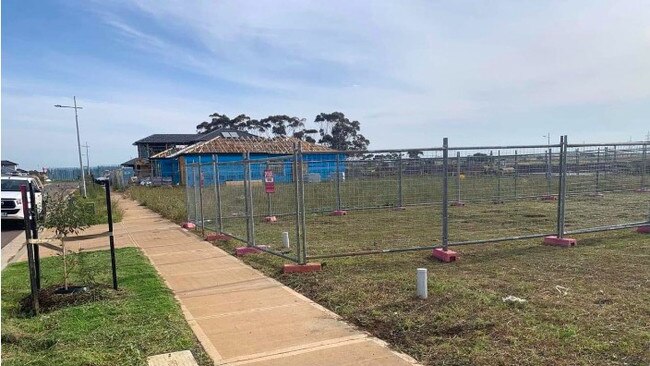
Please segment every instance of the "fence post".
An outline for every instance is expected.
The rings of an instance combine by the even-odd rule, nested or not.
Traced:
[[[549,147],[547,154],[546,152],[546,195],[547,197],[551,197],[551,182],[553,178],[553,170],[551,167],[552,151]]]
[[[218,162],[218,157],[215,153],[212,156],[213,163],[212,161],[213,167],[213,175],[214,191],[216,203],[216,224],[218,233],[222,233],[223,231],[222,208],[221,203],[220,180]]]
[[[398,167],[398,200],[397,207],[402,209],[403,205],[403,176],[402,155],[402,151],[399,152]]]
[[[609,155],[609,147],[605,145],[605,150],[603,153],[603,160],[605,163],[605,169],[603,172],[603,181],[604,191],[607,191],[607,170],[610,169],[609,164],[609,159],[608,161]]]
[[[255,246],[254,226],[252,194],[252,179],[250,161],[250,153],[243,153],[244,163],[244,178],[245,200],[247,223],[247,247]]]
[[[307,234],[306,225],[306,210],[305,205],[304,182],[304,172],[302,146],[302,142],[298,142],[299,169],[300,175],[300,200],[301,222],[302,239],[301,243],[302,247],[302,256],[299,258],[300,260],[299,264],[303,265],[306,264],[306,232]]]
[[[646,183],[647,161],[647,144],[644,144],[643,147],[642,157],[643,157],[642,167],[641,176],[641,184],[640,191],[645,191],[647,190]]]
[[[301,175],[298,171],[298,149],[296,144],[294,142],[293,150],[294,150],[292,163],[292,167],[294,179],[295,207],[295,214],[296,236],[296,258],[299,263],[301,259],[301,222],[300,201],[299,176]],[[338,154],[337,156],[337,178],[338,176]]]
[[[611,169],[614,174],[615,177],[618,172],[618,168],[617,153],[617,146],[615,145],[614,144],[613,149],[612,167]]]
[[[205,238],[205,222],[203,204],[203,194],[202,196],[203,183],[204,179],[202,170],[201,157],[199,156],[198,166],[199,188],[199,209],[201,221],[201,232],[202,238]]]
[[[341,176],[340,167],[340,156],[337,152],[336,157],[336,178],[335,182],[336,186],[336,211],[342,211],[341,204],[340,181],[340,174]]]
[[[448,250],[448,138],[443,138],[443,171],[442,204],[442,236],[443,250],[446,251]]]
[[[448,205],[449,207],[448,197],[448,138],[443,138],[443,162],[442,173],[443,177],[442,182],[442,233],[441,237],[442,243],[442,248],[437,248],[433,250],[433,256],[439,260],[445,262],[451,262],[456,260],[458,256],[456,252],[448,249]]]
[[[577,176],[581,175],[580,174],[580,157],[579,148],[576,148],[575,153],[575,162],[576,166],[575,171]]]
[[[568,147],[567,140],[567,135],[563,135],[560,140],[559,171],[559,175],[557,217],[557,235],[548,236],[544,238],[544,244],[556,246],[569,247],[576,245],[576,239],[564,237],[565,221],[565,207],[567,196],[566,190],[567,168],[567,155]]]
[[[271,220],[272,215],[273,217],[272,210],[272,202],[271,193],[267,192],[266,191],[267,201],[267,220],[269,220],[269,222],[273,222]],[[266,170],[270,170],[270,164],[267,160],[265,168]]]
[[[461,160],[460,151],[458,151],[456,155],[456,162],[457,166],[456,173],[457,193],[457,205],[461,205],[462,203],[461,188]]]
[[[189,173],[190,167],[189,165],[185,165],[185,180],[186,200],[186,212],[187,218],[186,222],[191,222],[190,217],[190,209],[191,211],[190,202],[190,180]]]
[[[514,196],[515,200],[517,200],[518,194],[517,195],[518,181],[518,153],[516,149],[514,152]]]
[[[559,169],[558,203],[557,220],[557,238],[562,238],[564,234],[565,221],[564,220],[564,213],[566,198],[566,159],[567,145],[566,136],[561,136],[560,144]]]
[[[198,175],[197,174],[196,163],[193,163],[192,166],[193,179],[194,185],[193,190],[194,188],[194,198],[193,196],[194,204],[194,221],[195,225],[197,225],[199,216],[198,209],[198,203],[197,201],[198,197],[197,188],[199,184],[198,180],[197,179]]]
[[[497,178],[497,198],[495,203],[499,204],[502,203],[501,196],[501,176],[502,178],[501,169],[501,157],[500,150],[498,150],[497,155],[497,162],[496,166],[497,172],[496,170]]]
[[[596,167],[596,192],[597,194],[600,193],[600,147],[597,148]]]

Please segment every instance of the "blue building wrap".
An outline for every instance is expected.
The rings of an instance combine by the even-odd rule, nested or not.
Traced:
[[[333,153],[329,154],[315,154],[303,153],[303,160],[305,168],[304,174],[317,175],[321,181],[335,180],[337,171],[336,164],[337,155],[339,155],[339,172],[345,172],[345,163],[346,155]],[[217,154],[218,168],[219,174],[218,179],[220,184],[230,181],[244,181],[244,166],[241,162],[243,158],[242,154]],[[204,185],[212,185],[214,180],[213,161],[213,154],[184,155],[187,177],[187,184],[192,187],[197,179],[193,175],[193,169],[187,169],[190,165],[201,162],[202,181]],[[292,165],[293,158],[290,156],[285,159],[268,161],[268,168],[273,171],[275,183],[288,183],[293,181],[294,175]],[[164,178],[171,178],[174,185],[180,183],[179,165],[178,158],[170,158],[168,159],[155,159],[158,173]],[[267,160],[259,163],[251,163],[251,179],[261,181],[264,177],[264,172],[267,168]],[[281,155],[251,153],[251,160],[256,160],[280,157]]]

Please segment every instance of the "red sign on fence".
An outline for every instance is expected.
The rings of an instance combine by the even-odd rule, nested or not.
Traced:
[[[273,172],[273,171],[269,169],[268,169],[264,171],[264,176],[265,192],[268,193],[274,193],[275,191]]]

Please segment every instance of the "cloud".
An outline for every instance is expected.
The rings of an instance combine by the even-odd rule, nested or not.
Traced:
[[[50,49],[42,62],[51,73],[73,67],[82,81],[32,78],[29,73],[3,75],[3,154],[5,142],[18,149],[4,134],[25,131],[19,124],[66,126],[67,120],[50,109],[51,104],[62,102],[65,94],[80,93],[86,106],[83,121],[94,121],[88,138],[98,139],[105,161],[127,158],[136,152],[130,142],[153,132],[189,132],[210,113],[247,114],[260,118],[272,114],[290,114],[312,119],[317,113],[339,110],[362,122],[362,130],[376,148],[437,145],[444,134],[454,138],[455,144],[537,142],[542,134],[574,133],[577,139],[624,139],[645,134],[650,102],[650,9],[645,1],[610,2],[606,1],[480,3],[459,1],[360,2],[338,1],[133,1],[94,2],[88,5],[96,27],[106,31],[116,50],[112,58],[98,56],[94,49],[64,55]],[[74,155],[48,155],[50,159],[74,165]],[[607,127],[607,133],[594,131],[593,125]]]

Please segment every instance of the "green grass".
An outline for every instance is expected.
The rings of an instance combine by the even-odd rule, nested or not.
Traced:
[[[455,263],[443,264],[432,260],[428,251],[323,260],[324,270],[316,274],[283,275],[280,270],[283,260],[270,255],[245,256],[246,262],[304,294],[427,365],[491,365],[495,364],[570,365],[612,364],[645,365],[650,364],[650,310],[650,241],[647,237],[628,230],[578,235],[579,246],[568,249],[541,246],[541,239],[457,247],[462,259]],[[403,212],[390,209],[352,211],[342,218],[313,213],[306,215],[308,254],[322,254],[434,244],[440,243],[440,206],[407,207]],[[467,207],[450,207],[450,240],[488,239],[512,235],[550,232],[554,231],[557,203],[534,200],[506,200],[504,204],[490,203],[495,185],[484,184],[486,191],[480,196],[480,183],[467,182],[467,187],[476,186],[474,201],[467,200]],[[645,220],[650,202],[650,195],[631,192],[617,192],[598,198],[575,194],[567,200],[567,230]],[[146,205],[168,217],[186,218],[184,188],[138,188],[130,190],[132,197],[146,196]],[[257,243],[280,247],[281,231],[289,231],[294,249],[295,222],[293,216],[280,216],[277,224],[264,224],[259,216],[255,223]],[[245,233],[244,221],[231,213],[238,211],[241,187],[228,187],[223,190],[230,215],[223,220],[228,232]],[[418,267],[429,268],[429,300],[415,299],[415,272]],[[307,199],[324,198],[323,188],[315,184],[307,189]],[[508,294],[527,299],[527,304],[512,306],[502,301]],[[219,245],[230,252],[242,243],[233,240]],[[394,187],[385,190],[375,190],[377,203]],[[204,212],[213,212],[215,206],[206,199]],[[377,186],[368,185],[356,193],[361,194]],[[344,197],[355,200],[352,189]],[[256,207],[265,207],[262,200]]]
[[[185,200],[185,187],[156,187],[130,186],[125,193],[126,196],[137,201],[154,211],[159,213],[169,220],[179,223],[187,219]]]
[[[107,208],[104,187],[91,182],[87,182],[87,197],[83,200],[94,207],[94,213],[92,222],[89,224],[103,224],[107,223]],[[122,210],[117,203],[115,195],[111,195],[111,202],[113,222],[120,222],[122,219]]]
[[[20,312],[18,302],[29,293],[29,285],[26,262],[14,264],[2,271],[2,365],[145,365],[147,356],[168,352],[190,349],[201,365],[212,365],[208,357],[202,350],[185,320],[177,303],[147,259],[135,248],[117,249],[119,292],[100,301],[59,308],[34,317],[28,317]],[[85,264],[72,270],[72,283],[81,284],[82,268],[93,273],[98,283],[110,284],[110,258],[108,250],[80,253]],[[43,288],[62,283],[61,259],[57,257],[42,259]]]

